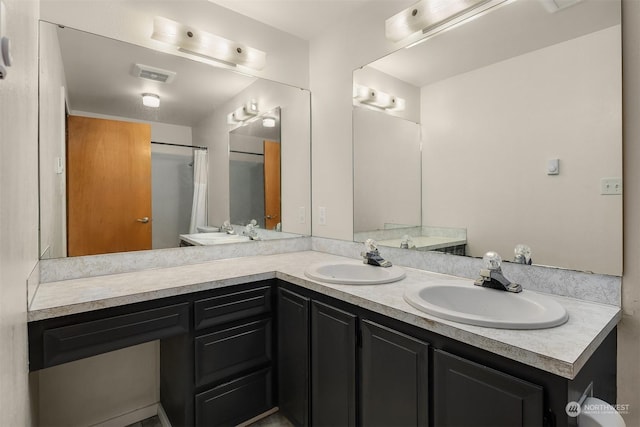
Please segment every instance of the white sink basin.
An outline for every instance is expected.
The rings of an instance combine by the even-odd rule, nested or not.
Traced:
[[[328,262],[314,264],[308,267],[305,271],[305,275],[311,279],[327,283],[363,285],[391,283],[403,279],[405,275],[404,271],[398,267],[394,266],[390,267],[378,267],[365,264],[361,261],[352,261]]]
[[[478,326],[508,329],[540,329],[554,327],[564,324],[569,318],[565,308],[553,299],[540,294],[525,290],[520,293],[516,293],[479,287],[469,282],[462,283],[453,281],[453,283],[445,282],[438,284],[429,285],[417,291],[406,291],[403,298],[411,305],[423,312],[445,319]]]

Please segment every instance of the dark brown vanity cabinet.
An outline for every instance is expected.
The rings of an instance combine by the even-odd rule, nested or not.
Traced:
[[[274,353],[274,289],[272,281],[251,284],[194,294],[193,311],[193,327],[188,335],[161,341],[161,403],[173,426],[229,426],[236,425],[275,407],[273,369]]]
[[[153,340],[160,340],[160,386],[161,404],[173,426],[229,426],[239,424],[276,407],[296,426],[330,427],[421,426],[451,427],[458,426],[515,426],[574,427],[576,421],[564,412],[568,402],[577,401],[591,382],[595,396],[616,403],[616,329],[610,332],[572,380],[544,371],[320,293],[275,279],[244,284],[43,320],[29,323],[30,371],[36,370]]]
[[[279,409],[296,426],[429,426],[428,344],[374,322],[361,319],[342,303],[339,308],[326,301],[320,301],[281,287],[278,291],[278,335]]]

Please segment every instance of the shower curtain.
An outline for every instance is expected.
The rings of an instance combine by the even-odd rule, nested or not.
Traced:
[[[208,164],[207,157],[207,151],[198,149],[194,151],[194,166],[193,171],[194,175],[193,190],[193,202],[189,229],[189,233],[197,233],[197,226],[207,225],[207,206],[206,202],[207,198]]]

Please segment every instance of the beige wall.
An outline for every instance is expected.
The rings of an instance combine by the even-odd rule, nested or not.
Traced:
[[[48,368],[38,372],[40,393],[39,406],[39,425],[53,427],[88,426],[106,422],[117,417],[122,417],[115,425],[138,421],[156,414],[156,405],[159,400],[159,345],[156,341]],[[140,410],[140,414],[130,419],[126,416]]]
[[[622,269],[622,196],[600,194],[600,178],[622,177],[620,26],[615,26],[434,83],[422,88],[421,121],[423,128],[423,221],[424,225],[467,228],[467,252],[478,258],[491,249],[506,257],[512,256],[514,247],[521,242],[532,247],[534,263],[620,276]],[[560,174],[551,176],[546,173],[547,160],[560,158]]]
[[[3,31],[12,43],[13,63],[5,80],[0,80],[0,316],[0,409],[0,426],[29,426],[31,422],[28,378],[26,313],[27,309],[27,279],[36,265],[38,258],[38,194],[37,145],[38,132],[37,43],[37,21],[39,14],[38,2],[19,0],[4,0],[6,7],[6,27]]]
[[[624,416],[628,427],[640,426],[640,262],[640,187],[640,129],[640,55],[640,0],[623,0],[623,18],[622,22],[623,34],[623,136],[624,140],[623,163],[625,185],[624,204],[624,270],[622,291],[623,318],[618,331],[618,403],[630,404],[630,414]]]

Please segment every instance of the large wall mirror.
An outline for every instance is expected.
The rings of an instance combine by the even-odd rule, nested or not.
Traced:
[[[195,244],[212,245],[243,241],[287,238],[310,234],[310,91],[255,77],[213,64],[202,58],[186,58],[46,22],[40,22],[40,257],[48,258],[176,247]],[[270,161],[261,176],[236,173],[232,141],[239,138],[268,148]],[[160,107],[144,106],[142,94],[158,95]],[[263,189],[243,196],[247,204],[236,203],[243,189]],[[255,219],[257,233],[247,234],[245,227]],[[220,229],[228,221],[232,229]]]
[[[530,247],[532,263],[613,275],[622,275],[622,219],[621,8],[619,0],[583,0],[561,10],[549,11],[542,1],[518,0],[505,2],[481,14],[362,67],[354,72],[353,142],[354,146],[354,240],[360,241],[372,236],[380,245],[442,251],[481,258],[489,249],[499,252],[505,260],[513,260],[517,244]],[[390,109],[373,106],[366,95],[367,88],[399,99]]]

